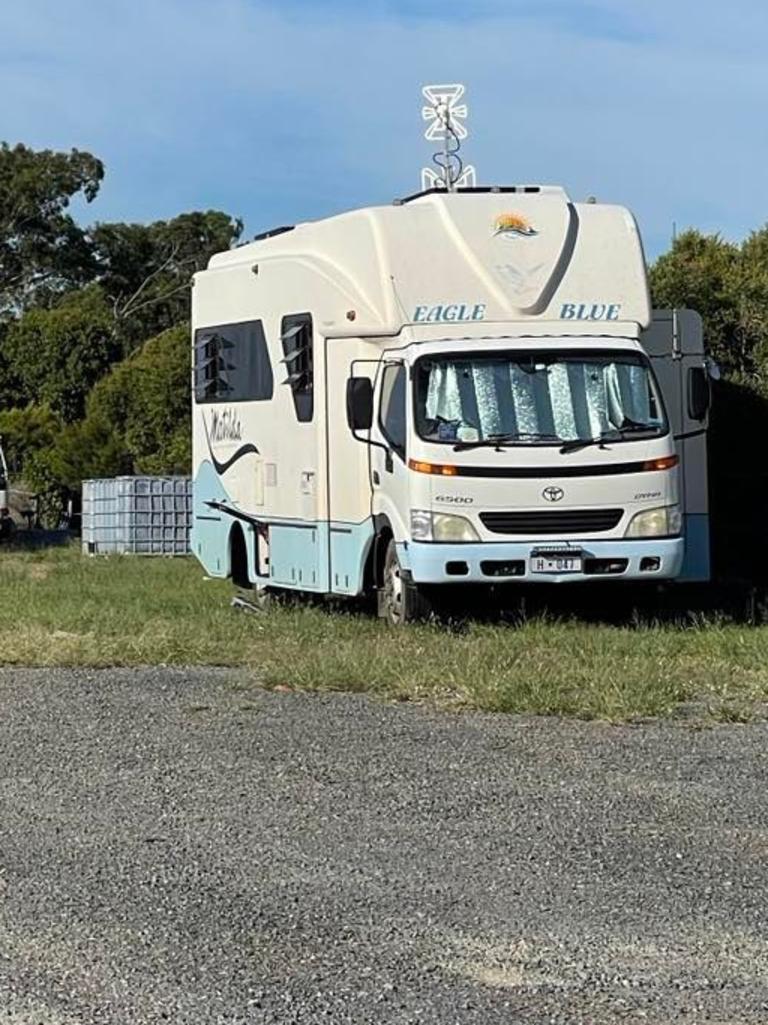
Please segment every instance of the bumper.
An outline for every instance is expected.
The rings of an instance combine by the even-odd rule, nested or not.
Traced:
[[[561,543],[551,540],[531,542],[488,542],[453,544],[410,542],[397,544],[401,568],[409,571],[416,584],[458,584],[569,583],[606,580],[639,580],[648,581],[675,578],[681,572],[685,546],[684,537],[674,538],[627,540],[622,539]],[[534,550],[554,547],[560,550],[567,548],[583,554],[582,572],[552,573],[532,572],[531,555]]]

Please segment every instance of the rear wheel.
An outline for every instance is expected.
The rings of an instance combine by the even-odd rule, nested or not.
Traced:
[[[379,615],[393,626],[397,626],[428,618],[431,611],[430,603],[416,585],[404,575],[398,559],[395,541],[390,539],[384,561],[382,586],[379,596]]]

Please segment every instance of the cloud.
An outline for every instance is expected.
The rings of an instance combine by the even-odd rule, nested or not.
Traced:
[[[545,181],[563,183],[576,197],[590,194],[629,205],[637,213],[652,254],[667,245],[673,220],[738,237],[761,222],[768,198],[764,174],[768,143],[759,128],[768,77],[762,54],[768,14],[756,0],[737,0],[719,13],[707,13],[691,0],[667,2],[515,0],[381,0],[377,2],[297,0],[115,0],[96,5],[90,0],[31,0],[25,5],[6,5],[0,16],[0,76],[4,136],[38,146],[81,146],[99,154],[108,166],[107,182],[87,217],[137,219],[168,216],[182,209],[216,206],[245,217],[251,231],[412,192],[431,150],[421,137],[419,86],[426,81],[462,80],[468,85],[471,135],[465,150],[486,182]]]

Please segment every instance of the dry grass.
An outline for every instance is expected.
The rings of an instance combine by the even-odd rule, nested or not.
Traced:
[[[265,685],[305,689],[369,691],[389,699],[435,701],[448,706],[626,720],[636,717],[668,715],[693,701],[698,718],[746,719],[762,713],[768,694],[768,628],[704,622],[684,629],[672,626],[613,626],[535,619],[515,627],[475,623],[458,633],[433,624],[394,632],[371,618],[329,612],[321,608],[278,608],[254,617],[230,609],[231,588],[225,582],[205,580],[198,564],[192,559],[85,558],[73,547],[34,552],[0,551],[0,659],[5,665],[90,666],[157,664],[220,664],[250,666]]]
[[[188,559],[145,559],[130,557],[83,558],[76,546],[30,551],[0,550],[0,592],[4,597],[0,610],[0,658],[5,664],[28,665],[89,666],[155,664],[243,664],[248,658],[250,624],[229,609],[230,588],[223,582],[204,580],[199,565]]]

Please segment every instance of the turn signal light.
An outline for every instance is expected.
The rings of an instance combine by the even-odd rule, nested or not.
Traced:
[[[644,471],[661,471],[673,468],[678,465],[679,459],[677,455],[668,456],[650,460],[644,462],[643,467]]]
[[[427,474],[449,476],[454,476],[458,475],[458,466],[447,464],[433,464],[428,462],[409,459],[408,464],[409,468],[414,471]]]

